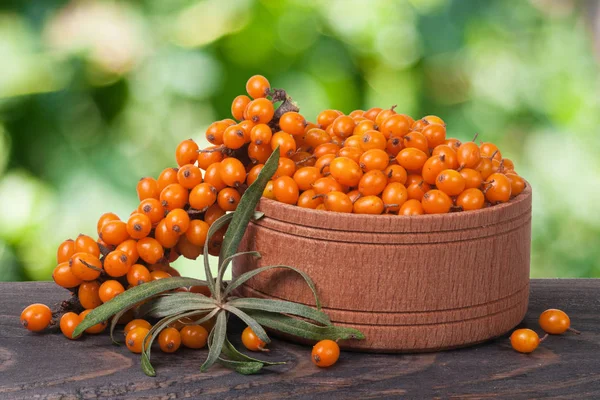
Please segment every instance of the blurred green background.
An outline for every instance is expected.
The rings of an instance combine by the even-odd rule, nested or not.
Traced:
[[[232,98],[242,93],[248,76],[258,73],[268,76],[273,86],[287,89],[308,119],[314,120],[321,109],[334,108],[347,112],[354,109],[397,104],[399,111],[417,117],[434,113],[446,119],[450,135],[465,140],[478,133],[483,140],[496,142],[534,187],[532,275],[536,277],[600,277],[600,66],[600,9],[597,1],[337,0],[237,0],[37,1],[3,0],[0,4],[0,280],[50,279],[58,243],[81,232],[94,235],[96,220],[103,212],[114,211],[126,217],[137,204],[135,185],[140,176],[157,176],[162,169],[174,165],[174,149],[179,141],[191,137],[205,144],[204,131],[213,120],[228,117]],[[177,261],[184,274],[200,276],[198,263]]]

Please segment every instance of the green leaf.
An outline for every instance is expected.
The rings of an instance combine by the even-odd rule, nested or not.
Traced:
[[[220,263],[237,252],[240,243],[248,225],[255,211],[256,206],[260,199],[267,184],[277,169],[280,156],[279,145],[269,157],[259,174],[256,180],[250,185],[241,198],[236,210],[233,214],[233,218],[225,234],[222,245],[219,258]],[[220,288],[217,288],[217,299],[221,301]]]
[[[240,286],[253,277],[261,273],[271,269],[281,268],[285,269],[289,269],[297,273],[302,276],[311,290],[314,296],[317,310],[321,310],[321,304],[314,283],[310,277],[304,272],[296,268],[290,266],[282,265],[276,265],[272,266],[267,266],[255,269],[256,270],[249,271],[237,277],[236,279],[232,280],[226,288],[223,297],[225,298],[235,289]]]
[[[117,296],[109,301],[91,311],[77,327],[74,332],[74,336],[78,336],[86,329],[100,322],[105,321],[118,312],[135,305],[141,301],[163,292],[185,286],[203,285],[207,282],[198,279],[179,277],[172,277],[158,280],[142,284],[134,287]]]
[[[239,373],[245,375],[251,375],[257,373],[263,368],[264,364],[259,362],[245,361],[237,361],[227,360],[222,358],[218,358],[218,363]]]
[[[209,244],[210,240],[215,233],[233,219],[235,213],[229,213],[224,215],[219,218],[210,226],[208,231],[207,236],[204,247],[203,256],[206,279],[208,286],[213,296],[216,292],[214,279],[210,269],[209,254]]]
[[[234,345],[227,339],[226,339],[225,343],[221,352],[231,359],[235,361],[239,361],[258,362],[268,366],[277,365],[282,365],[287,363],[285,362],[271,362],[258,359],[246,355],[246,354],[242,353],[236,349]]]
[[[252,255],[258,258],[262,257],[260,253],[255,251],[250,251],[246,252],[240,252],[233,255],[225,259],[220,265],[218,270],[217,281],[216,286],[220,288],[222,287],[223,277],[229,265],[234,258],[241,256],[248,255]]]
[[[156,318],[160,318],[182,312],[196,310],[211,310],[218,306],[213,299],[200,294],[192,293],[183,293],[177,293],[169,294],[157,297],[147,302],[141,306],[138,311],[138,316],[147,316]]]
[[[214,364],[220,356],[226,336],[226,332],[227,318],[225,312],[218,312],[216,322],[214,327],[211,331],[211,338],[209,338],[209,352],[208,356],[206,360],[200,368],[201,372],[204,372]]]
[[[318,326],[305,321],[281,314],[261,311],[253,310],[247,313],[263,326],[285,333],[295,336],[311,340],[321,340],[328,339],[333,340],[356,339],[365,339],[364,334],[357,329],[351,328],[332,326]]]
[[[271,312],[282,313],[294,315],[309,319],[325,325],[332,325],[328,315],[321,311],[316,310],[306,305],[282,300],[253,298],[239,298],[229,301],[227,304],[243,310],[257,310]]]
[[[119,344],[121,343],[114,339],[114,331],[119,320],[124,314],[132,308],[133,307],[128,307],[130,308],[125,308],[115,314],[112,318],[110,328],[110,337],[114,345],[121,345]]]
[[[261,340],[266,343],[270,343],[271,341],[263,327],[247,314],[237,308],[232,306],[227,303],[222,306],[225,310],[239,317],[242,321],[246,323],[259,338]]]

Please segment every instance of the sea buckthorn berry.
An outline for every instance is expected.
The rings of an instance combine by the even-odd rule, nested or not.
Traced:
[[[240,193],[234,188],[225,188],[218,193],[217,202],[221,208],[225,211],[235,211],[240,201],[241,197]]]
[[[99,219],[97,225],[97,232],[99,236],[101,233],[102,228],[104,224],[110,221],[116,220],[120,220],[120,219],[116,214],[112,213],[104,213]]]
[[[149,264],[154,264],[164,257],[164,252],[163,248],[157,240],[152,238],[147,237],[142,239],[137,243],[137,247],[140,258]]]
[[[199,325],[188,325],[181,328],[180,333],[181,337],[181,341],[184,346],[188,348],[195,349],[200,349],[205,347],[207,342],[208,336],[208,332],[203,326]]]
[[[388,179],[388,183],[392,183],[396,182],[402,184],[402,185],[406,184],[407,180],[407,173],[405,169],[399,165],[395,164],[387,167],[384,171],[384,173]]]
[[[50,324],[52,320],[52,312],[49,307],[43,304],[35,303],[37,304],[32,304],[27,307],[22,311],[20,319],[22,325],[30,331],[36,332],[41,331],[47,328]]]
[[[93,309],[101,305],[102,301],[99,296],[99,292],[100,284],[96,281],[92,281],[90,282],[84,282],[79,286],[78,293],[78,297],[81,304],[83,308],[88,309]]]
[[[479,148],[476,143],[472,142],[467,142],[460,145],[456,152],[458,162],[461,169],[466,168],[475,168],[480,163],[481,159],[481,154]]]
[[[273,192],[276,200],[283,203],[290,204],[296,204],[299,196],[299,188],[294,179],[288,176],[285,176],[278,178],[273,181]]]
[[[68,261],[67,262],[63,262],[56,266],[54,270],[52,275],[54,282],[60,286],[68,289],[75,288],[83,282],[81,279],[74,275],[72,271]]]
[[[248,96],[244,95],[240,95],[235,97],[232,103],[231,108],[231,112],[234,119],[239,120],[243,119],[244,112],[247,106],[251,100]]]
[[[429,123],[427,120],[423,119],[419,119],[419,120],[414,121],[412,125],[411,126],[411,130],[416,131],[422,132],[425,127],[429,125]]]
[[[149,332],[149,329],[143,327],[139,327],[129,331],[126,336],[125,342],[127,347],[131,352],[136,353],[141,353],[144,345],[145,339]]]
[[[264,143],[260,145],[252,143],[248,147],[248,155],[253,164],[260,163],[264,164],[267,161],[273,150],[271,147],[270,143]]]
[[[461,193],[457,196],[456,201],[456,206],[461,207],[463,211],[477,210],[483,208],[485,201],[485,197],[483,193],[477,188],[467,188]]]
[[[244,138],[244,143],[250,143],[251,139],[251,133],[252,129],[257,125],[255,123],[249,120],[245,120],[236,125],[242,130]]]
[[[205,221],[201,220],[192,220],[188,229],[186,232],[186,237],[188,241],[194,245],[199,246],[204,246],[208,234],[209,226]]]
[[[250,327],[246,327],[242,333],[242,342],[247,349],[251,351],[265,351],[264,347],[266,346],[266,343],[261,340],[253,331]]]
[[[345,157],[350,159],[356,163],[358,164],[360,162],[360,158],[364,153],[360,148],[350,147],[342,147],[336,156],[341,157]]]
[[[284,157],[290,157],[296,150],[296,143],[293,137],[288,133],[283,131],[279,131],[272,136],[270,143],[271,148],[274,152],[278,145],[280,149],[280,154]]]
[[[428,214],[437,214],[448,213],[452,206],[452,201],[448,195],[442,191],[433,189],[429,191],[424,194],[421,202],[424,210]]]
[[[238,159],[231,157],[225,159],[220,163],[219,167],[219,171],[221,179],[227,186],[234,187],[238,187],[245,182],[246,176],[246,171],[244,165]],[[221,189],[217,189],[220,191]]]
[[[445,144],[446,136],[446,130],[445,126],[438,124],[429,124],[423,128],[421,132],[426,139],[428,144],[430,148],[434,148],[440,145]]]
[[[149,177],[146,177],[139,180],[137,184],[136,190],[140,201],[144,200],[148,198],[154,198],[158,199],[160,193],[157,181],[153,178]]]
[[[105,242],[110,245],[118,245],[129,238],[129,234],[127,230],[127,224],[122,221],[110,221],[105,224],[102,229],[101,235],[101,239]]]
[[[446,164],[448,169],[456,169],[459,167],[458,160],[456,153],[454,149],[447,145],[440,145],[435,147],[432,153],[432,156],[436,156],[443,157],[444,161]]]
[[[323,129],[325,129],[333,123],[336,118],[344,114],[336,110],[323,110],[317,117],[317,124]]]
[[[297,168],[308,166],[314,166],[316,162],[316,157],[310,153],[308,152],[302,151],[298,151],[298,150],[291,156],[291,160],[293,160]]]
[[[547,333],[557,335],[564,333],[568,330],[580,335],[580,332],[570,327],[571,324],[570,319],[564,311],[556,309],[547,309],[540,315],[539,320],[540,327]]]
[[[363,171],[367,172],[373,170],[384,170],[389,165],[390,159],[389,155],[384,151],[380,149],[372,149],[364,152],[361,156],[359,160],[359,164]]]
[[[292,159],[283,157],[278,161],[278,167],[273,176],[273,179],[277,179],[278,177],[285,176],[291,176],[295,173],[296,169],[296,163]]]
[[[178,174],[179,168],[168,168],[163,170],[159,176],[157,180],[158,187],[159,193],[159,198],[161,192],[169,185],[174,183],[178,183]]]
[[[481,176],[483,180],[486,180],[493,172],[493,163],[491,158],[482,158],[480,162],[475,168],[475,169]]]
[[[333,365],[338,361],[340,354],[340,349],[338,345],[335,341],[329,340],[321,340],[313,347],[311,355],[311,359],[316,366],[321,367],[329,367]]]
[[[101,273],[102,269],[102,264],[97,257],[87,253],[75,253],[72,257],[70,261],[71,270],[76,277],[84,281],[92,281],[99,277]]]
[[[206,138],[211,144],[216,145],[223,145],[223,136],[225,129],[230,126],[235,124],[235,121],[224,120],[222,121],[217,121],[211,124],[207,129],[206,134]]]
[[[164,218],[165,212],[160,200],[154,199],[147,199],[142,201],[138,207],[138,212],[148,216],[152,224],[152,225],[156,225]]]
[[[420,201],[415,199],[408,199],[400,208],[398,214],[404,216],[423,215],[424,211],[422,205]]]
[[[198,167],[204,170],[206,170],[211,164],[222,161],[224,157],[223,153],[220,146],[210,146],[203,150],[199,151],[198,156]]]
[[[248,186],[255,182],[258,177],[259,173],[261,172],[264,167],[264,164],[258,164],[254,166],[253,166],[248,173],[246,179],[246,183]]]
[[[81,336],[73,337],[74,331],[81,321],[81,317],[77,314],[73,312],[68,312],[63,314],[61,318],[59,323],[60,329],[64,336],[72,340],[77,339]]]
[[[355,121],[351,117],[347,116],[339,116],[332,122],[332,130],[335,135],[345,139],[353,135],[354,130],[356,126]]]
[[[473,169],[469,168],[464,168],[459,171],[465,181],[465,189],[474,188],[480,188],[482,184],[483,180],[481,174],[477,171]]]
[[[218,204],[213,204],[213,205],[209,207],[205,213],[204,218],[204,220],[209,226],[217,220],[217,219],[226,214],[224,210],[222,210]]]
[[[180,168],[177,175],[178,179],[178,183],[182,186],[187,189],[191,189],[202,182],[202,172],[199,168],[192,164],[187,164]]]
[[[188,202],[189,196],[189,191],[177,182],[168,186],[161,192],[160,196],[160,200],[162,205],[165,209],[169,211],[173,210],[177,208],[184,208]]]
[[[75,243],[72,239],[68,239],[61,243],[58,248],[57,253],[57,263],[60,264],[69,261],[72,256],[75,252]]]
[[[455,138],[448,138],[450,139],[446,139],[444,144],[448,145],[450,147],[454,150],[456,151],[462,144],[463,143],[459,140]]]
[[[305,134],[304,139],[305,144],[309,146],[314,149],[320,145],[325,143],[329,143],[331,139],[330,135],[321,129],[315,128],[309,131]]]
[[[104,269],[106,273],[110,276],[115,277],[120,277],[126,275],[131,265],[129,258],[125,252],[119,250],[115,250],[107,255],[104,261]],[[139,248],[139,241],[138,246]]]
[[[127,232],[130,237],[134,239],[140,239],[147,236],[150,232],[152,228],[152,223],[150,219],[147,215],[140,213],[133,213],[130,217],[127,223]]]
[[[376,130],[376,127],[374,121],[367,119],[364,120],[357,123],[356,123],[355,127],[353,131],[353,136],[361,136],[366,132],[372,130]],[[350,139],[349,137],[347,140]]]
[[[428,142],[425,136],[419,132],[414,131],[409,133],[402,138],[403,142],[403,146],[406,148],[416,148],[422,151],[427,154],[429,150]]]
[[[74,245],[74,253],[87,253],[92,255],[96,257],[100,257],[100,252],[99,247],[96,241],[90,237],[85,235],[79,235],[76,239]]]
[[[526,181],[520,176],[514,173],[505,173],[506,177],[510,180],[511,186],[511,196],[516,196],[518,195],[525,189],[526,185]]]
[[[363,117],[363,115],[365,111],[363,110],[354,110],[348,115],[353,118],[356,117]]]
[[[293,178],[296,183],[301,191],[305,191],[311,189],[313,184],[318,179],[322,177],[317,167],[303,167],[294,172]]]
[[[486,198],[491,204],[506,202],[510,200],[511,192],[511,183],[509,179],[504,174],[498,173],[494,173],[487,178],[487,182],[484,191]]]
[[[427,183],[423,181],[419,182],[410,184],[407,188],[408,197],[409,199],[413,199],[421,201],[423,198],[424,194],[431,190],[431,186]]]
[[[177,147],[176,152],[176,161],[179,166],[182,166],[188,164],[193,164],[197,161],[197,157],[199,148],[197,144],[191,139],[182,141]]]
[[[85,333],[92,334],[98,334],[103,332],[106,328],[108,324],[106,320],[96,324],[90,327],[85,330]],[[92,310],[83,310],[79,315],[80,320],[83,321],[84,319]]]
[[[430,124],[437,124],[443,126],[445,126],[446,125],[444,121],[440,118],[437,116],[433,115],[429,115],[422,118]]]
[[[387,140],[384,135],[380,132],[375,130],[371,130],[364,133],[361,137],[361,150],[366,151],[373,149],[377,149],[384,150],[387,145]]]
[[[359,182],[358,187],[359,192],[364,196],[377,195],[383,192],[388,183],[386,175],[382,171],[378,170],[371,170],[363,175]]]
[[[363,117],[373,121],[373,123],[376,119],[378,115],[382,110],[383,109],[378,107],[374,107],[367,110],[363,113]]]
[[[323,156],[328,154],[335,155],[338,153],[341,148],[340,146],[334,143],[326,143],[319,146],[313,151],[313,155],[318,159]]]
[[[344,213],[351,213],[353,209],[353,204],[349,197],[345,193],[338,191],[331,191],[324,195],[323,202],[326,210],[328,211]]]
[[[537,333],[530,329],[518,329],[513,332],[510,337],[511,347],[512,345],[513,349],[521,353],[530,353],[534,351],[545,338],[540,339]]]
[[[480,146],[479,145],[481,158],[491,158],[496,159],[499,161],[503,160],[502,159],[502,155],[497,146],[492,143],[488,142],[483,142]]]
[[[333,178],[329,176],[320,178],[313,183],[312,188],[318,195],[322,194],[326,194],[332,191],[343,191],[342,185]]]
[[[401,138],[410,132],[411,125],[409,120],[406,115],[399,114],[395,114],[390,116],[383,121],[379,125],[379,129],[386,138],[397,137]]]
[[[383,191],[381,197],[385,206],[386,206],[386,211],[391,212],[398,212],[400,208],[408,199],[408,193],[406,187],[402,183],[396,182],[392,182],[387,185]]]
[[[361,197],[356,200],[353,205],[353,212],[357,214],[372,214],[377,215],[382,214],[385,208],[383,200],[379,196],[369,195],[367,196]]]
[[[461,174],[457,170],[447,169],[441,172],[436,179],[436,187],[445,193],[450,196],[456,196],[462,192],[465,188],[465,181]]]
[[[176,209],[169,212],[165,218],[165,222],[166,226],[169,230],[173,231],[179,234],[184,234],[188,230],[190,223],[190,218],[186,210],[180,209]]]
[[[292,111],[293,112],[287,112],[282,115],[279,121],[279,125],[281,129],[289,134],[296,136],[304,134],[307,123],[304,117],[300,114]]]
[[[131,266],[127,274],[127,280],[130,286],[135,286],[151,281],[150,271],[144,266],[139,264],[134,264],[136,265]]]
[[[387,140],[386,146],[386,150],[390,155],[395,157],[404,147],[404,145],[402,139],[397,137],[392,137]]]
[[[134,319],[129,322],[128,322],[124,328],[124,335],[126,335],[131,331],[137,328],[144,328],[148,330],[152,329],[152,325],[147,321],[143,319]]]
[[[266,97],[270,89],[270,84],[268,80],[264,76],[260,75],[254,75],[247,81],[246,86],[246,90],[249,95],[254,99]]]
[[[363,173],[360,167],[357,163],[350,159],[345,157],[338,157],[331,161],[329,168],[330,173],[333,178],[337,180],[340,184],[348,186],[356,186],[361,180]]]
[[[323,203],[323,197],[315,197],[317,195],[314,190],[310,189],[302,192],[299,196],[298,200],[296,204],[299,207],[303,208],[316,209],[319,205]]]
[[[268,125],[264,124],[258,124],[252,128],[250,135],[252,143],[257,144],[255,145],[269,144],[271,140],[273,134],[271,129]]]
[[[321,175],[323,175],[329,172],[329,168],[330,162],[337,156],[334,154],[326,154],[318,158],[314,166],[318,169]]]
[[[385,109],[380,112],[377,116],[375,120],[376,125],[380,126],[390,117],[398,114],[393,110],[397,107],[394,105],[389,109]]]
[[[421,175],[417,174],[408,174],[407,177],[405,186],[407,186],[411,185],[415,183],[419,184],[424,181],[423,177]]]
[[[168,278],[172,277],[172,275],[164,271],[156,270],[157,271],[152,271],[150,274],[152,282],[153,281]]]
[[[414,171],[420,171],[423,167],[428,158],[428,156],[422,151],[418,149],[414,148],[406,148],[401,150],[396,157],[397,162],[403,167],[407,170]]]
[[[216,202],[218,193],[216,188],[210,184],[205,182],[198,185],[191,190],[189,197],[189,203],[192,208],[199,210],[203,210],[212,205]]]
[[[166,353],[172,353],[177,351],[181,345],[181,337],[180,333],[177,329],[168,327],[162,330],[159,335],[158,338],[159,345],[161,350]]]
[[[267,99],[263,98],[259,98],[252,101],[248,104],[246,111],[247,118],[257,124],[265,124],[269,123],[272,119],[274,115],[274,108],[272,103]]]
[[[137,241],[131,239],[121,243],[121,244],[117,246],[115,250],[123,251],[128,257],[129,264],[134,264],[138,261],[139,257],[137,250]]]
[[[238,149],[242,147],[246,143],[244,131],[239,125],[232,125],[225,130],[223,134],[223,143],[227,148],[232,149]]]

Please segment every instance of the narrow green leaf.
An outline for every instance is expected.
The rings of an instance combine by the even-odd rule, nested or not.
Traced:
[[[281,314],[261,311],[253,310],[247,313],[263,326],[285,333],[295,336],[311,340],[321,340],[328,339],[333,340],[356,339],[365,339],[364,334],[357,329],[351,328],[332,326],[318,326],[305,321]]]
[[[271,341],[263,327],[247,314],[239,309],[228,304],[224,304],[223,309],[235,315],[248,325],[252,330],[259,338],[261,340],[266,343],[270,343]]]
[[[128,311],[133,307],[128,307],[130,308],[125,308],[115,314],[112,318],[110,328],[110,337],[112,342],[116,345],[120,345],[120,342],[116,341],[114,337],[114,331],[120,318]]]
[[[219,218],[210,226],[205,243],[204,247],[203,256],[206,279],[209,289],[214,296],[216,293],[214,278],[210,269],[209,254],[209,242],[213,235],[220,229],[228,223],[234,218],[234,213],[229,213],[224,215]]]
[[[229,265],[234,258],[241,256],[248,255],[252,255],[257,258],[261,257],[261,253],[254,251],[250,251],[246,252],[240,252],[233,255],[225,259],[220,265],[218,269],[217,281],[216,286],[221,288],[223,280],[224,275]],[[219,292],[220,294],[220,289]]]
[[[137,314],[139,316],[147,316],[156,318],[160,318],[182,312],[194,310],[210,310],[216,307],[217,305],[214,299],[195,293],[185,293],[176,293],[159,296],[147,302],[140,307]]]
[[[255,269],[256,270],[249,271],[239,276],[235,279],[230,282],[227,286],[224,293],[223,298],[225,298],[235,289],[240,286],[253,277],[261,273],[271,269],[281,268],[285,269],[289,269],[297,273],[302,276],[311,290],[314,296],[317,310],[321,310],[321,304],[314,283],[310,277],[304,272],[296,268],[290,266],[282,265],[275,265],[273,266],[267,266]]]
[[[208,356],[206,360],[203,364],[200,369],[203,372],[207,371],[217,360],[220,356],[226,336],[226,330],[227,320],[225,312],[218,312],[216,321],[215,326],[211,331],[212,340],[209,340],[209,352]]]
[[[263,368],[264,364],[259,362],[243,361],[237,361],[227,360],[222,358],[218,358],[218,363],[241,374],[246,375],[251,375],[257,373]]]
[[[205,281],[191,278],[179,277],[174,277],[154,281],[142,284],[134,287],[117,296],[111,300],[96,308],[86,316],[82,322],[77,327],[74,332],[74,336],[78,336],[86,329],[100,322],[105,321],[118,312],[134,305],[143,300],[163,292],[185,286],[206,285]]]
[[[237,252],[240,243],[248,225],[255,211],[256,206],[262,196],[265,187],[277,169],[280,156],[279,146],[277,147],[266,162],[263,168],[254,182],[250,185],[241,198],[228,229],[224,236],[219,259],[221,261],[231,256]]]
[[[222,352],[228,357],[233,360],[237,361],[258,362],[268,366],[277,365],[282,365],[287,363],[285,362],[274,362],[266,361],[254,358],[247,355],[238,351],[232,343],[227,339],[226,340]]]
[[[289,314],[294,315],[309,319],[324,325],[332,325],[329,316],[323,312],[302,304],[281,300],[253,298],[239,298],[227,302],[227,304],[243,310],[256,310]]]

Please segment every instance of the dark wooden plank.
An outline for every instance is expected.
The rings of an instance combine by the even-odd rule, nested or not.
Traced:
[[[506,337],[471,348],[430,354],[394,355],[354,353],[344,352],[339,363],[333,368],[322,370],[311,364],[309,348],[275,339],[268,358],[290,361],[286,366],[273,367],[258,376],[242,376],[216,366],[207,373],[199,373],[199,366],[206,352],[186,350],[167,356],[156,351],[153,359],[159,375],[155,378],[146,377],[139,368],[139,358],[122,347],[112,346],[106,335],[88,336],[78,341],[69,341],[59,334],[33,334],[26,331],[18,324],[21,309],[33,302],[55,303],[65,299],[66,293],[50,283],[0,283],[0,398],[4,399],[136,398],[169,399],[174,398],[247,399],[311,398],[315,399],[384,398],[540,398],[600,398],[600,280],[533,280],[530,308],[523,325],[538,330],[537,317],[547,307],[561,308],[570,314],[573,326],[582,331],[580,336],[569,334],[551,337],[532,355],[522,355],[511,350]]]

